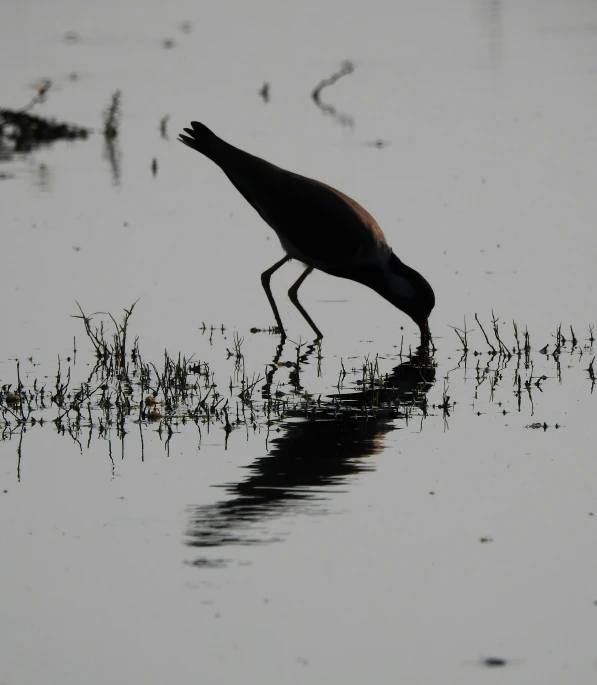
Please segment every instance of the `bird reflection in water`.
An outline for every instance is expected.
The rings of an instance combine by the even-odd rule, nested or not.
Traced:
[[[227,498],[213,504],[190,508],[190,521],[186,542],[190,547],[207,548],[229,545],[249,545],[269,543],[281,539],[268,529],[268,523],[288,515],[326,513],[326,503],[357,474],[374,470],[376,464],[367,458],[383,451],[385,434],[401,426],[397,422],[415,414],[423,417],[426,413],[427,393],[435,381],[435,362],[428,355],[414,355],[396,367],[384,380],[383,386],[365,388],[332,396],[310,411],[289,412],[281,425],[281,435],[269,441],[270,451],[246,467],[247,476],[238,482],[223,484]]]

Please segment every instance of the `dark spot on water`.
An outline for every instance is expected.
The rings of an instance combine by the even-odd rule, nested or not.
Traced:
[[[192,561],[186,561],[185,564],[197,568],[216,569],[221,568],[225,568],[231,560],[219,558],[217,559],[212,559],[204,557],[200,557]],[[215,616],[219,618],[219,614]]]
[[[507,665],[507,660],[502,658],[496,657],[487,657],[480,662],[487,667],[502,667]]]
[[[262,98],[265,103],[269,102],[270,98],[270,85],[268,82],[264,82],[262,86],[258,92],[258,95]]]

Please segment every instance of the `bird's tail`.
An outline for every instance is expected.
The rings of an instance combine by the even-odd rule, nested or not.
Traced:
[[[207,157],[213,160],[213,142],[218,139],[213,132],[201,123],[193,121],[190,128],[183,129],[187,135],[180,134],[178,140],[193,149],[201,153]]]

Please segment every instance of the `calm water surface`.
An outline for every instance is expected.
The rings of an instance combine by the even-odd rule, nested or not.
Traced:
[[[6,7],[0,27],[0,106],[18,108],[32,100],[34,83],[49,77],[53,85],[37,112],[98,129],[113,91],[122,90],[122,131],[111,151],[98,133],[81,143],[62,143],[0,160],[0,202],[3,225],[3,334],[0,349],[0,382],[17,387],[16,359],[25,389],[55,388],[57,364],[79,384],[96,363],[74,301],[86,311],[118,314],[139,298],[130,325],[146,360],[162,366],[164,349],[208,364],[233,426],[227,432],[223,421],[126,422],[125,429],[98,430],[98,407],[70,434],[55,427],[56,405],[32,413],[48,422],[19,428],[3,394],[0,452],[0,683],[229,682],[249,677],[264,683],[475,683],[495,676],[508,683],[594,683],[597,676],[597,488],[595,395],[589,369],[594,352],[595,286],[597,6],[588,0],[510,3],[496,0],[300,4],[192,2],[49,3],[27,0]],[[282,256],[277,239],[214,165],[175,142],[176,133],[197,118],[230,142],[292,170],[326,181],[353,196],[375,215],[398,255],[428,276],[439,298],[431,323],[437,350],[423,388],[410,375],[407,352],[418,344],[413,324],[379,297],[358,285],[314,273],[301,290],[301,300],[325,334],[321,350],[306,347],[311,333],[284,295],[302,267],[288,264],[272,281],[290,339],[278,356],[276,337],[251,331],[274,323],[258,275]],[[492,310],[508,349],[515,347],[512,320],[530,333],[529,357],[493,355],[473,315],[477,312],[493,346]],[[364,397],[362,365],[375,364],[395,392],[391,406],[367,395],[369,413],[346,410]],[[293,401],[284,418],[264,415],[263,383],[274,367],[269,392]],[[323,90],[318,108],[309,94],[349,59],[355,70]],[[242,378],[258,382],[252,407],[239,401]],[[465,327],[470,331],[467,356],[453,327]],[[234,355],[235,332],[241,339],[242,361]],[[158,131],[163,116],[169,115],[166,139]],[[558,325],[567,340],[557,356]],[[269,103],[257,94],[269,82]]]

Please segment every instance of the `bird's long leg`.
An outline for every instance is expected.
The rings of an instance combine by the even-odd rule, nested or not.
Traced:
[[[323,335],[298,300],[297,291],[309,274],[313,271],[313,267],[306,267],[305,271],[301,275],[291,288],[289,289],[288,294],[290,299],[316,334],[316,340],[323,338]]]
[[[267,270],[262,273],[261,278],[261,282],[275,317],[282,339],[285,340],[286,336],[280,316],[270,288],[270,281],[272,274],[290,259],[290,257],[286,256],[280,260]]]

